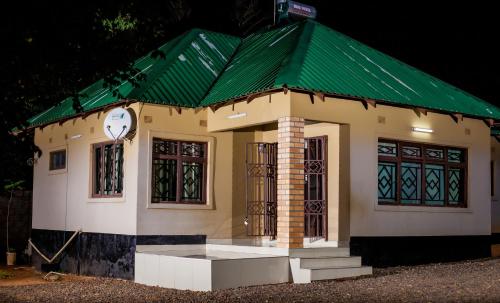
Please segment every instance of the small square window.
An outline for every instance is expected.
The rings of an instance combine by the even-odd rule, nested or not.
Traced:
[[[50,159],[49,170],[56,170],[65,169],[66,167],[66,150],[60,150],[56,151],[50,152]]]

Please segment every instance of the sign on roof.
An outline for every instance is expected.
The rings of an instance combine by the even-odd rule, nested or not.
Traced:
[[[313,19],[316,18],[317,12],[315,7],[297,2],[293,1],[289,1],[288,13],[290,14]]]

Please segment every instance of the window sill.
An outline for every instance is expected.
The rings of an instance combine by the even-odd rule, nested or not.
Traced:
[[[100,203],[104,204],[109,203],[122,203],[126,202],[126,201],[125,197],[121,196],[122,197],[90,197],[88,201],[86,202],[91,203]]]
[[[212,210],[213,206],[210,204],[190,204],[186,203],[182,204],[183,203],[153,203],[149,202],[147,208],[150,209],[170,209],[191,210]]]
[[[440,207],[434,206],[436,207],[430,206],[413,206],[391,205],[383,205],[375,204],[375,211],[388,212],[415,212],[438,213],[472,213],[472,210],[468,207],[463,208],[459,207]]]
[[[49,176],[54,175],[58,175],[67,173],[67,169],[65,168],[61,168],[63,169],[59,169],[49,170],[48,174]]]

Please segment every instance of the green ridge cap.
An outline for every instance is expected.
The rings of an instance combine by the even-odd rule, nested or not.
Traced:
[[[309,48],[309,44],[312,37],[312,33],[314,29],[315,23],[309,21],[309,22],[303,21],[305,22],[302,28],[302,32],[297,40],[293,51],[290,56],[289,56],[283,60],[282,67],[276,79],[275,84],[275,88],[282,87],[285,85],[292,87],[296,86],[299,80],[299,78],[304,62],[307,53]]]

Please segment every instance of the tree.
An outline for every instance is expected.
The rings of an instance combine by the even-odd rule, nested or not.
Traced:
[[[25,181],[14,181],[16,182],[11,182],[8,184],[4,186],[4,190],[10,194],[10,195],[7,206],[6,227],[6,244],[7,252],[11,252],[13,251],[9,244],[9,235],[10,215],[10,208],[13,197],[14,191],[22,189],[21,184]]]

